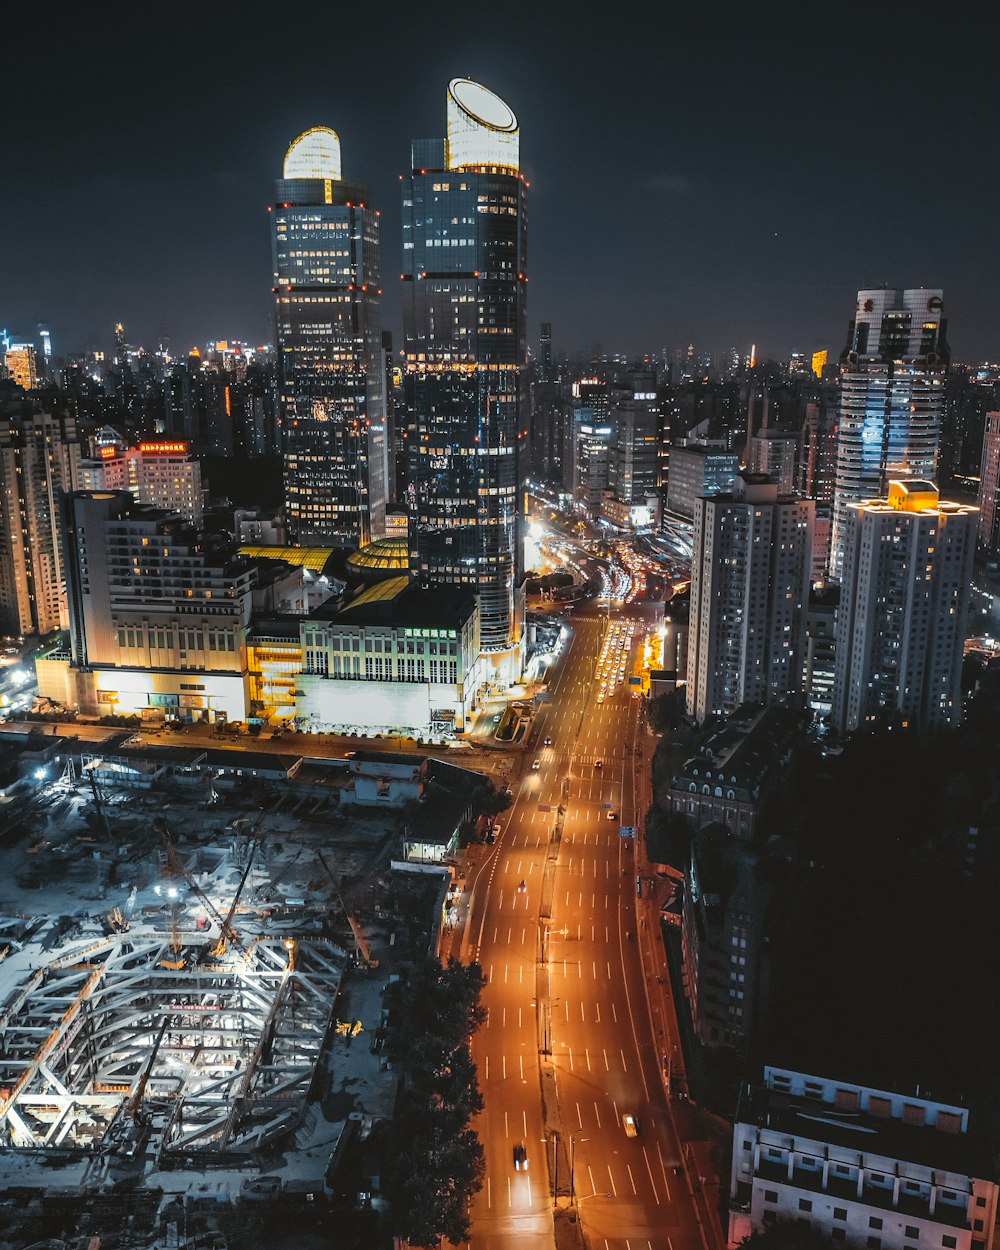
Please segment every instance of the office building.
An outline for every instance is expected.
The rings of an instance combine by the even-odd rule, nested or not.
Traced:
[[[144,440],[136,447],[129,447],[122,442],[108,443],[95,447],[96,455],[81,461],[79,487],[84,490],[129,490],[139,502],[179,515],[193,524],[200,524],[204,511],[205,491],[202,486],[200,462],[191,454],[190,445],[184,440]]]
[[[836,632],[836,661],[831,719],[833,727],[843,735],[882,718],[930,731],[956,726],[962,718],[961,676],[978,514],[975,507],[942,501],[933,483],[913,479],[890,482],[888,497],[849,504],[844,532],[844,560]]]
[[[33,346],[21,343],[12,343],[4,353],[4,364],[8,377],[19,386],[28,391],[35,389],[38,384],[37,356]]]
[[[79,465],[84,448],[71,415],[24,409],[23,396],[0,407],[0,633],[13,635],[44,634],[66,626],[65,579],[60,531],[59,500],[61,492],[75,490],[79,483]]]
[[[658,518],[659,486],[659,447],[661,419],[654,377],[636,378],[631,394],[615,400],[611,410],[612,431],[608,464],[608,489],[611,497],[604,503],[603,514],[613,523],[623,528],[635,528],[653,525]]]
[[[719,440],[680,439],[672,446],[669,459],[669,474],[667,490],[667,508],[690,521],[698,509],[698,501],[704,496],[715,494],[729,489],[739,472],[739,456],[727,450],[724,442]]]
[[[1000,546],[1000,412],[993,411],[986,414],[982,449],[978,498],[979,515],[978,534],[978,545],[985,554],[994,556]]]
[[[475,591],[480,601],[482,650],[493,656],[498,681],[513,680],[520,672],[523,651],[522,538],[520,448],[526,356],[526,183],[519,170],[519,129],[514,114],[498,96],[479,84],[460,78],[450,82],[447,93],[447,139],[414,141],[410,174],[402,181],[404,353],[408,438],[411,575],[423,586],[451,584]]]
[[[742,473],[734,481],[732,491],[700,498],[694,521],[691,597],[686,697],[688,714],[700,723],[713,716],[727,716],[744,703],[801,705],[805,640],[805,616],[811,578],[813,501],[778,495],[777,485],[764,476]]]
[[[208,722],[246,719],[246,635],[251,616],[254,564],[221,542],[205,536],[180,517],[140,504],[126,491],[75,491],[62,497],[70,644],[69,652],[38,662],[39,692],[89,715],[134,714],[147,719],[175,718]]]
[[[271,211],[271,232],[278,354],[286,520],[294,540],[305,545],[359,546],[383,533],[388,486],[385,376],[380,315],[379,218],[370,206],[367,189],[342,177],[340,139],[332,129],[316,126],[300,135],[289,147]]]
[[[947,344],[942,290],[920,288],[900,291],[884,288],[859,291],[847,346],[841,356],[837,451],[830,575],[837,581],[842,577],[849,506],[860,499],[883,498],[892,478],[934,479],[945,398],[944,381],[950,355]]]
[[[990,1250],[994,1243],[998,1189],[989,1135],[962,1104],[934,1096],[923,1086],[894,1089],[766,1064],[761,1079],[745,1088],[734,1127],[730,1192],[729,1248],[736,1248],[746,1237],[780,1221],[804,1223],[830,1240],[853,1250]]]

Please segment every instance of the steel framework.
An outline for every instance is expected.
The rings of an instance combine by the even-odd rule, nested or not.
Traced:
[[[57,958],[32,973],[8,999],[0,1016],[0,1147],[48,1151],[103,1150],[133,1156],[140,1145],[143,1154],[167,1163],[164,1154],[218,1151],[245,1154],[297,1127],[319,1059],[347,958],[344,950],[321,938],[301,940],[259,938],[245,951],[171,970],[163,966],[171,951],[164,936],[137,936],[134,931],[104,938]]]

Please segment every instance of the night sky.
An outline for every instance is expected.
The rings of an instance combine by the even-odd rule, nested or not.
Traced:
[[[529,337],[536,344],[539,321],[552,321],[555,349],[637,352],[693,342],[707,348],[757,343],[760,356],[842,346],[858,287],[881,284],[943,286],[954,356],[960,360],[1000,359],[998,95],[971,28],[949,30],[947,12],[925,18],[920,6],[897,8],[898,25],[880,28],[867,8],[791,6],[687,6],[607,6],[598,22],[590,5],[436,5],[406,4],[95,6],[58,20],[27,4],[5,16],[2,85],[5,113],[0,209],[0,325],[28,337],[39,320],[50,324],[55,354],[110,344],[113,322],[126,322],[129,341],[153,346],[165,334],[175,352],[217,337],[272,341],[267,204],[288,143],[309,125],[330,124],[341,136],[345,176],[368,183],[383,226],[384,323],[399,344],[399,175],[407,169],[410,138],[444,135],[446,82],[459,74],[484,82],[509,102],[520,120],[522,165],[529,181]]]

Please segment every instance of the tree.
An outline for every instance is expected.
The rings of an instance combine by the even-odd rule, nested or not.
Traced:
[[[740,1243],[741,1250],[833,1250],[834,1242],[818,1229],[806,1223],[787,1220],[779,1220],[751,1234]]]

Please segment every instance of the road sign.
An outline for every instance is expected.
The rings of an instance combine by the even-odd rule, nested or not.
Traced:
[[[636,836],[637,832],[637,827],[629,826],[620,826],[620,836],[623,838],[630,838]]]

